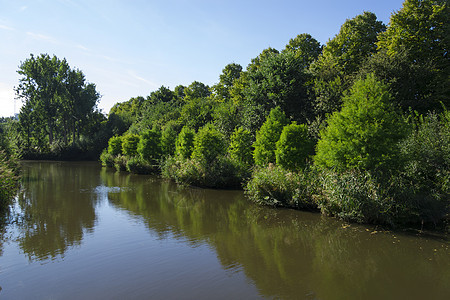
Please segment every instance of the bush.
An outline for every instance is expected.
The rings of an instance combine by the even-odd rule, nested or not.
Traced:
[[[393,225],[396,221],[398,213],[395,201],[389,194],[388,189],[384,188],[368,171],[351,170],[346,172],[338,172],[322,170],[319,176],[320,188],[316,196],[316,200],[319,207],[324,214],[336,216],[344,220],[362,223],[371,223]]]
[[[113,136],[115,137],[111,137],[108,142],[108,153],[114,156],[116,156],[122,154],[122,137],[120,136]]]
[[[401,165],[398,143],[406,135],[406,125],[401,116],[396,113],[390,104],[391,98],[387,85],[377,81],[373,75],[368,75],[366,79],[357,81],[352,88],[350,94],[344,98],[343,106],[341,111],[333,113],[328,120],[328,125],[325,130],[321,132],[321,137],[317,145],[317,153],[315,157],[315,162],[318,166],[332,168],[341,171],[357,168],[364,170],[380,170],[397,171]]]
[[[126,161],[126,170],[129,172],[137,174],[151,174],[156,173],[160,170],[158,165],[152,165],[147,161],[141,158],[136,156],[137,157],[132,157]]]
[[[252,152],[252,139],[251,135],[249,131],[241,127],[236,128],[230,138],[230,145],[228,149],[228,153],[230,156],[230,158],[242,163],[249,165],[252,165],[253,161]]]
[[[199,130],[194,139],[194,148],[192,154],[192,158],[207,164],[211,163],[220,155],[225,154],[226,149],[223,135],[212,125],[208,124],[201,128]]]
[[[249,178],[250,174],[247,166],[224,156],[220,156],[212,162],[208,164],[194,159],[182,159],[178,157],[170,157],[162,164],[162,173],[163,177],[172,179],[181,184],[212,188],[229,189],[241,188],[243,183]]]
[[[308,136],[308,129],[306,125],[297,125],[295,122],[284,127],[279,140],[276,144],[276,150],[275,152],[277,165],[290,170],[297,171],[303,169],[306,165],[306,159],[313,154],[314,148],[314,144]]]
[[[276,143],[279,139],[284,126],[288,125],[288,120],[284,114],[279,107],[275,107],[277,108],[271,110],[270,113],[265,122],[257,133],[256,136],[256,140],[254,144],[254,152],[253,156],[256,165],[261,166],[270,163],[274,163],[276,159],[275,155]]]
[[[105,149],[101,154],[100,157],[100,161],[101,161],[103,166],[108,167],[114,167],[114,156]]]
[[[184,126],[186,127],[183,127],[176,140],[176,148],[175,152],[176,156],[178,156],[184,159],[186,159],[190,158],[193,150],[195,132],[191,128]]]
[[[140,138],[138,135],[134,134],[128,134],[122,137],[122,153],[127,156],[133,156],[137,155],[137,149]]]
[[[262,167],[255,170],[245,188],[246,195],[253,201],[260,204],[305,209],[314,209],[317,207],[313,199],[315,188],[314,174],[311,170],[306,169],[301,172],[291,172],[270,163],[267,167]]]
[[[128,161],[127,157],[122,155],[119,155],[114,158],[114,167],[115,167],[117,171],[126,171],[127,169],[127,161]]]
[[[16,160],[12,157],[8,157],[4,151],[0,150],[0,214],[6,211],[17,190],[19,177],[18,176],[18,165]]]
[[[145,132],[140,136],[139,142],[137,147],[137,151],[142,159],[147,160],[145,161],[151,162],[160,159],[161,155],[161,133],[158,128],[154,128]]]

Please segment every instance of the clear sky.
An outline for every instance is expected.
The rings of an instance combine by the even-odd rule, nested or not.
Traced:
[[[0,116],[11,116],[14,112],[14,86],[18,85],[19,76],[17,72],[20,62],[30,57],[31,52],[36,55],[44,53],[66,59],[71,67],[82,70],[88,81],[96,84],[97,90],[102,96],[99,106],[106,114],[114,104],[136,96],[146,96],[163,85],[172,89],[177,85],[188,85],[195,80],[210,85],[216,83],[224,66],[233,62],[245,66],[265,48],[272,47],[280,50],[295,36],[302,33],[308,33],[323,44],[336,35],[344,21],[366,11],[374,12],[380,20],[387,24],[391,13],[402,8],[402,0],[311,0],[307,1],[299,0],[248,1],[244,0],[164,0],[158,1],[146,0],[0,0]],[[19,113],[20,103],[17,99],[15,111]]]

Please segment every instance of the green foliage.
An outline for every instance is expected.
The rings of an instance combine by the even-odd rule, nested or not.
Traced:
[[[108,153],[114,156],[116,156],[120,154],[122,154],[122,136],[113,136],[115,137],[111,137],[108,142]]]
[[[180,123],[188,126],[197,130],[201,127],[205,125],[213,120],[212,116],[216,102],[215,102],[209,98],[193,98],[187,101],[187,102],[181,109],[179,120]]]
[[[137,149],[140,138],[138,135],[134,134],[128,134],[122,137],[122,153],[127,156],[133,156],[137,155]]]
[[[219,156],[213,161],[209,163],[204,162],[193,159],[182,159],[179,157],[170,157],[162,164],[162,175],[166,178],[174,179],[178,184],[192,185],[200,187],[227,189],[232,189],[241,188],[243,183],[249,178],[250,174],[248,167],[245,165],[229,158],[225,156]]]
[[[105,149],[101,154],[100,157],[100,161],[101,161],[103,166],[108,167],[114,167],[114,158],[116,157]]]
[[[18,72],[21,77],[16,88],[16,93],[23,103],[19,117],[20,126],[18,127],[20,143],[25,150],[33,149],[39,153],[47,153],[55,142],[67,146],[71,143],[75,144],[82,135],[89,135],[91,127],[97,127],[103,120],[94,115],[99,114],[96,107],[100,97],[94,84],[86,82],[84,74],[79,69],[71,69],[66,60],[60,60],[55,56],[51,57],[45,53],[36,57],[32,55],[20,64]]]
[[[228,153],[231,159],[232,159],[247,165],[252,165],[253,160],[252,153],[252,137],[249,131],[241,127],[236,128],[230,138],[230,144],[228,149]]]
[[[251,179],[245,187],[245,193],[254,202],[266,205],[279,206],[303,209],[315,209],[316,205],[313,200],[313,195],[315,191],[315,186],[313,173],[310,170],[306,169],[298,173],[287,171],[281,167],[270,164],[268,166],[256,169],[253,173]]]
[[[114,166],[117,171],[126,171],[127,169],[127,163],[128,159],[126,156],[122,155],[119,155],[114,157]]]
[[[140,135],[139,142],[137,146],[137,152],[143,160],[150,162],[160,159],[162,153],[161,144],[161,131],[156,127],[151,130],[145,132]]]
[[[350,94],[345,97],[342,111],[333,113],[328,120],[328,126],[321,134],[321,138],[318,143],[315,163],[319,166],[331,168],[342,171],[354,168],[359,168],[363,170],[395,170],[400,164],[398,143],[405,135],[406,126],[400,115],[397,114],[390,104],[391,98],[387,85],[377,81],[373,75],[369,75],[366,79],[357,81],[352,88]]]
[[[161,135],[161,147],[162,155],[165,156],[171,156],[175,154],[175,149],[176,149],[175,145],[177,137],[177,132],[174,128],[173,126],[166,126],[162,132]]]
[[[129,158],[126,163],[126,170],[129,172],[136,174],[150,174],[155,173],[160,170],[158,165],[152,165],[147,161],[149,160],[145,160],[138,156],[134,156]]]
[[[395,93],[400,93],[403,106],[410,106],[424,114],[429,110],[437,110],[441,109],[440,102],[450,107],[450,79],[449,75],[450,69],[448,54],[450,43],[449,33],[450,29],[450,8],[447,0],[405,0],[402,9],[391,15],[389,26],[386,32],[380,34],[378,45],[380,51],[388,62],[384,69],[392,72],[397,70],[389,80],[395,84],[391,87]]]
[[[245,97],[244,113],[244,117],[249,120],[247,128],[252,129],[260,127],[263,122],[264,118],[271,109],[278,107],[297,120],[304,122],[310,116],[311,108],[306,86],[309,76],[306,71],[307,65],[302,57],[297,57],[293,51],[287,51],[277,54],[272,53],[259,62],[259,67],[247,72],[246,78],[248,82],[244,88],[243,93]],[[255,114],[255,109],[261,111]]]
[[[298,171],[305,167],[307,158],[314,153],[314,145],[308,135],[308,128],[305,124],[297,125],[295,122],[284,127],[279,139],[276,144],[276,148],[275,152],[277,165],[289,170]]]
[[[271,110],[269,115],[265,122],[257,133],[256,136],[256,140],[254,144],[254,151],[253,155],[255,164],[261,166],[265,164],[274,163],[276,159],[275,155],[276,143],[279,139],[282,131],[284,127],[289,123],[283,111],[279,107],[275,107],[277,108]]]
[[[192,158],[205,163],[208,164],[212,162],[219,156],[225,154],[226,149],[225,145],[224,136],[211,124],[207,124],[207,125],[199,129],[194,139],[194,146],[192,154]]]
[[[0,214],[6,211],[18,188],[18,179],[19,181],[18,172],[18,163],[14,157],[8,157],[4,151],[0,149]]]
[[[283,52],[290,51],[294,52],[296,57],[303,60],[305,66],[309,66],[312,62],[318,58],[322,51],[322,48],[319,42],[315,39],[309,34],[304,33],[298,35],[294,38],[290,40],[283,51]]]
[[[242,71],[242,66],[235,63],[230,63],[222,70],[222,74],[220,75],[220,79],[219,83],[213,86],[213,94],[214,98],[221,102],[229,100],[231,99],[230,90],[235,80],[239,79]]]
[[[185,126],[186,127],[183,127],[176,140],[175,151],[176,156],[180,157],[181,158],[186,159],[190,158],[194,147],[194,143],[195,131],[190,128]]]
[[[341,27],[339,33],[324,46],[321,56],[311,65],[310,69],[314,77],[314,83],[313,87],[316,98],[314,105],[314,109],[316,113],[324,116],[340,109],[343,93],[351,86],[353,74],[358,71],[361,64],[371,55],[376,52],[376,43],[378,34],[385,30],[385,26],[377,19],[375,14],[368,12],[364,13],[346,21]]]
[[[390,225],[394,225],[396,221],[398,209],[394,201],[387,191],[380,182],[367,171],[351,170],[343,172],[336,172],[328,170],[321,170],[318,180],[320,184],[319,191],[315,197],[319,207],[324,214],[336,216],[344,220],[362,223],[372,223]]]

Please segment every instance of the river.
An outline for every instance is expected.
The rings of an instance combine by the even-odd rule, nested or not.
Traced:
[[[249,202],[242,191],[225,191],[181,187],[157,177],[114,172],[94,162],[23,162],[23,185],[18,195],[8,223],[0,226],[0,299],[275,299],[448,299],[450,292],[450,244],[447,236],[401,231],[384,231],[376,227],[350,224],[314,213],[257,206]]]

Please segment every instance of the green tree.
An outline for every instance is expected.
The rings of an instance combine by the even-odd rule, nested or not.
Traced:
[[[200,128],[194,139],[194,146],[192,154],[192,158],[197,160],[203,163],[208,164],[212,163],[218,156],[225,154],[226,150],[224,139],[224,137],[212,124],[208,124],[201,128]]]
[[[238,127],[240,128],[236,128],[230,138],[230,144],[228,148],[228,153],[232,159],[243,163],[248,165],[252,165],[253,158],[252,155],[252,137],[250,132],[242,127]]]
[[[450,46],[450,9],[447,0],[405,0],[402,9],[391,15],[389,26],[387,30],[379,35],[378,48],[382,51],[395,63],[399,58],[414,66],[417,71],[412,73],[406,68],[396,76],[403,82],[411,81],[419,83],[410,90],[409,95],[405,95],[415,102],[412,107],[417,107],[424,112],[428,109],[440,109],[440,101],[449,107],[450,81],[450,66],[448,53]],[[401,90],[408,91],[407,87],[412,87],[408,84]]]
[[[312,64],[310,69],[314,77],[314,92],[316,96],[315,103],[315,110],[317,114],[324,115],[340,109],[341,101],[344,91],[348,89],[352,83],[352,78],[355,72],[357,72],[361,64],[365,61],[368,56],[376,52],[377,47],[376,43],[378,34],[386,29],[381,21],[377,21],[376,15],[369,12],[364,13],[346,21],[341,27],[339,33],[332,39],[328,41],[318,59]]]
[[[150,162],[150,161],[159,159],[162,153],[161,140],[161,131],[155,127],[145,132],[140,135],[139,142],[137,146],[137,152],[141,157],[143,159]]]
[[[175,145],[177,137],[177,132],[174,128],[173,126],[168,125],[167,124],[161,134],[161,146],[162,154],[166,156],[170,155],[174,155],[175,151]]]
[[[261,166],[270,163],[274,163],[276,159],[275,155],[276,143],[279,139],[281,133],[283,129],[289,122],[283,111],[278,107],[276,107],[270,111],[270,113],[265,122],[257,133],[256,136],[256,140],[254,144],[254,151],[253,155],[255,164]]]
[[[305,66],[309,66],[312,62],[316,60],[321,53],[322,52],[322,48],[319,42],[315,39],[309,34],[304,33],[298,35],[294,38],[290,40],[283,51],[283,52],[290,51],[294,52],[296,57],[302,59],[304,62]]]
[[[387,85],[376,80],[374,75],[368,75],[366,79],[355,82],[349,93],[344,99],[344,103],[341,111],[333,113],[328,120],[328,127],[321,133],[321,137],[318,143],[315,163],[322,167],[334,168],[339,171],[356,168],[369,171],[378,170],[395,170],[400,166],[399,141],[405,136],[406,126],[402,118],[394,109],[391,104],[391,97]]]
[[[108,142],[108,153],[115,156],[121,154],[122,154],[122,137],[120,136],[114,136],[110,138]]]
[[[314,144],[308,136],[308,127],[304,124],[299,125],[294,122],[284,127],[279,139],[276,144],[276,148],[275,152],[277,165],[290,170],[298,171],[306,166],[306,160],[314,151]]]
[[[137,155],[137,151],[138,145],[140,139],[139,135],[133,134],[128,134],[122,137],[122,153],[125,155],[129,156],[133,156]]]
[[[186,159],[190,158],[193,150],[194,144],[195,131],[189,127],[185,126],[186,127],[183,127],[176,140],[176,147],[175,152],[176,156]]]
[[[198,98],[202,98],[209,97],[211,94],[209,86],[197,81],[194,81],[186,88],[183,91],[185,95],[185,101],[187,99],[186,98],[191,99]]]
[[[213,94],[215,99],[219,101],[225,101],[230,100],[231,96],[230,94],[230,90],[235,80],[239,79],[242,71],[242,66],[235,63],[230,64],[226,65],[221,74],[219,78],[220,78],[219,83],[213,86]]]

